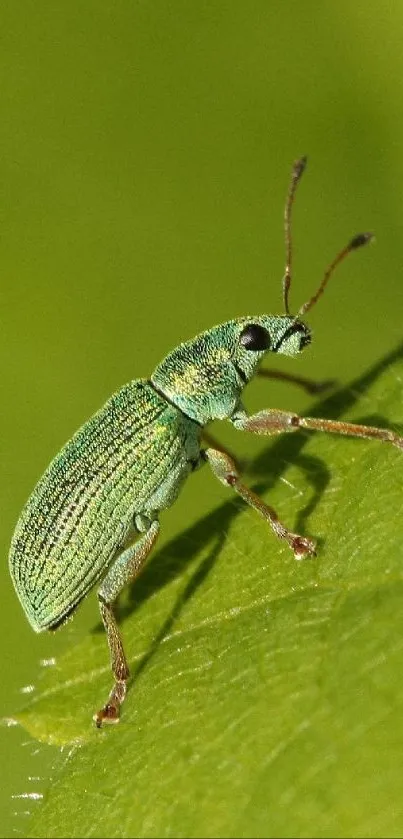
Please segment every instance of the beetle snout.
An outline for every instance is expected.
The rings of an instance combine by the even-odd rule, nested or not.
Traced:
[[[300,340],[300,348],[299,346],[300,351],[310,344],[312,340],[311,333],[304,325],[304,331],[301,331],[299,336]]]

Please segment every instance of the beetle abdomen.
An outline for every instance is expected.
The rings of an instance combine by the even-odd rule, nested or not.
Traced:
[[[185,466],[186,450],[184,443],[188,422],[178,410],[161,397],[146,380],[136,380],[123,387],[74,436],[53,460],[27,501],[16,527],[10,549],[10,570],[17,593],[32,626],[37,631],[57,625],[70,613],[104,571],[126,535],[134,513],[148,513],[148,500],[154,499],[156,490],[170,474],[176,473],[178,483]],[[158,442],[158,459],[154,456]]]

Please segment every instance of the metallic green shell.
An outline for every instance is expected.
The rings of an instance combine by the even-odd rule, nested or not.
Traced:
[[[37,631],[57,625],[70,613],[104,571],[123,541],[136,514],[152,518],[175,499],[182,482],[199,457],[200,426],[183,415],[181,411],[159,395],[147,380],[135,380],[122,388],[79,430],[54,459],[38,483],[23,509],[12,539],[9,559],[11,575],[21,603],[33,628]]]

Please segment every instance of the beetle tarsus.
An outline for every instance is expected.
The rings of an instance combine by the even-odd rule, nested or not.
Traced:
[[[97,728],[101,728],[103,724],[115,724],[119,722],[120,716],[120,707],[124,700],[126,693],[126,680],[116,681],[110,694],[108,701],[101,710],[94,714],[93,719]]]
[[[102,709],[95,714],[93,718],[97,728],[101,728],[103,724],[115,724],[119,722],[120,718],[120,706],[116,704],[111,703],[107,703]]]
[[[290,544],[291,547],[294,553],[295,560],[300,560],[304,559],[308,557],[312,557],[316,556],[316,544],[313,540],[299,535],[295,535]]]

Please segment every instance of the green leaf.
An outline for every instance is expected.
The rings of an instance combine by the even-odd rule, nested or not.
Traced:
[[[105,636],[98,628],[42,675],[37,696],[16,717],[31,735],[45,742],[71,746],[63,754],[41,808],[31,824],[31,835],[120,837],[277,836],[363,836],[402,835],[403,705],[403,546],[401,522],[403,491],[403,452],[384,444],[321,434],[298,433],[266,443],[248,470],[247,482],[274,506],[287,525],[319,540],[317,559],[297,563],[257,515],[229,493],[218,507],[155,554],[121,606],[121,623],[133,676],[119,726],[99,731],[91,727],[91,713],[105,701],[111,684]],[[384,425],[403,420],[403,352],[401,347],[356,382],[313,407],[315,415],[341,417]],[[204,488],[214,480],[206,471]]]

